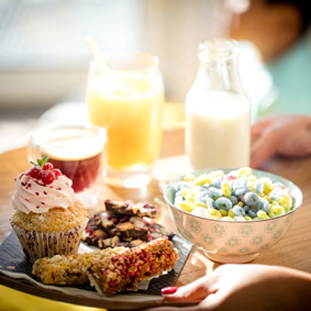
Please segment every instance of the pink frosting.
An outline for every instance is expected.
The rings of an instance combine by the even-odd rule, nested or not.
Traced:
[[[15,185],[15,192],[12,198],[15,204],[14,208],[27,214],[31,212],[36,213],[44,213],[55,207],[63,208],[65,209],[72,205],[77,199],[72,188],[71,189],[72,181],[64,175],[60,176],[50,184],[46,185],[43,184],[42,180],[38,180],[33,178],[25,172],[21,174],[16,178]]]

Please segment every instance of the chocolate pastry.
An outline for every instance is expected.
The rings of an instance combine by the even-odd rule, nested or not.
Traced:
[[[96,246],[102,249],[121,246],[132,248],[142,244],[142,243],[149,242],[162,236],[166,236],[171,240],[175,234],[175,233],[159,224],[155,223],[151,218],[139,216],[140,215],[151,215],[154,217],[157,211],[156,207],[145,203],[134,204],[128,201],[106,200],[106,207],[107,211],[100,212],[94,215],[94,217],[90,218],[82,240],[89,245]]]
[[[140,203],[134,204],[130,201],[126,201],[124,202],[118,200],[114,200],[107,199],[105,202],[106,210],[113,213],[130,216],[134,216],[136,215],[142,217],[147,217],[154,218],[156,215],[158,210],[157,210],[156,206],[148,204],[149,203]]]
[[[134,238],[138,238],[144,236],[145,236],[148,234],[148,230],[138,227],[134,227],[136,226],[131,222],[130,221],[126,222],[117,224],[115,228],[111,230],[111,233],[114,235],[120,236],[125,240],[129,238],[133,239]]]
[[[83,235],[82,240],[84,242],[89,245],[96,246],[98,246],[99,242],[99,240],[103,240],[109,238],[109,235],[105,232],[100,229],[95,230],[88,225],[87,226]]]

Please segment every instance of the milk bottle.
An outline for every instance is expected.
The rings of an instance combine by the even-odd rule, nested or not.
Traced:
[[[236,168],[245,166],[249,166],[250,156],[250,103],[242,87],[238,73],[237,63],[239,51],[238,42],[231,40],[223,40],[218,39],[202,42],[199,47],[199,58],[200,62],[198,72],[195,80],[186,98],[186,122],[185,137],[186,153],[193,170],[225,167]]]

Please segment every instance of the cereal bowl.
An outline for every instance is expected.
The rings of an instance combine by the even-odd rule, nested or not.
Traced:
[[[257,178],[268,178],[273,182],[283,184],[289,191],[292,198],[292,208],[285,214],[271,218],[262,220],[242,221],[227,221],[215,219],[211,219],[191,214],[174,205],[175,195],[177,191],[175,187],[178,182],[183,181],[185,176],[182,176],[170,182],[165,189],[164,196],[169,208],[170,215],[179,233],[188,241],[204,251],[205,255],[212,260],[221,263],[244,263],[252,261],[258,256],[260,252],[270,248],[280,241],[290,228],[293,223],[296,211],[301,206],[303,197],[299,188],[290,181],[277,175],[258,170],[252,170],[252,174]],[[193,175],[197,177],[203,174],[209,174],[216,170],[221,170],[226,174],[234,170],[229,168],[213,168],[194,172]]]

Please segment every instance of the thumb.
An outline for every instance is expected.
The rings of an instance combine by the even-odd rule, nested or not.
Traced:
[[[188,285],[181,287],[166,288],[162,289],[162,294],[166,301],[182,301],[197,300],[201,300],[205,298],[216,290],[208,278],[204,277],[203,277]]]
[[[251,167],[254,168],[258,168],[264,162],[276,153],[280,142],[283,138],[283,135],[278,131],[276,131],[270,128],[267,128],[252,146],[251,155]]]

